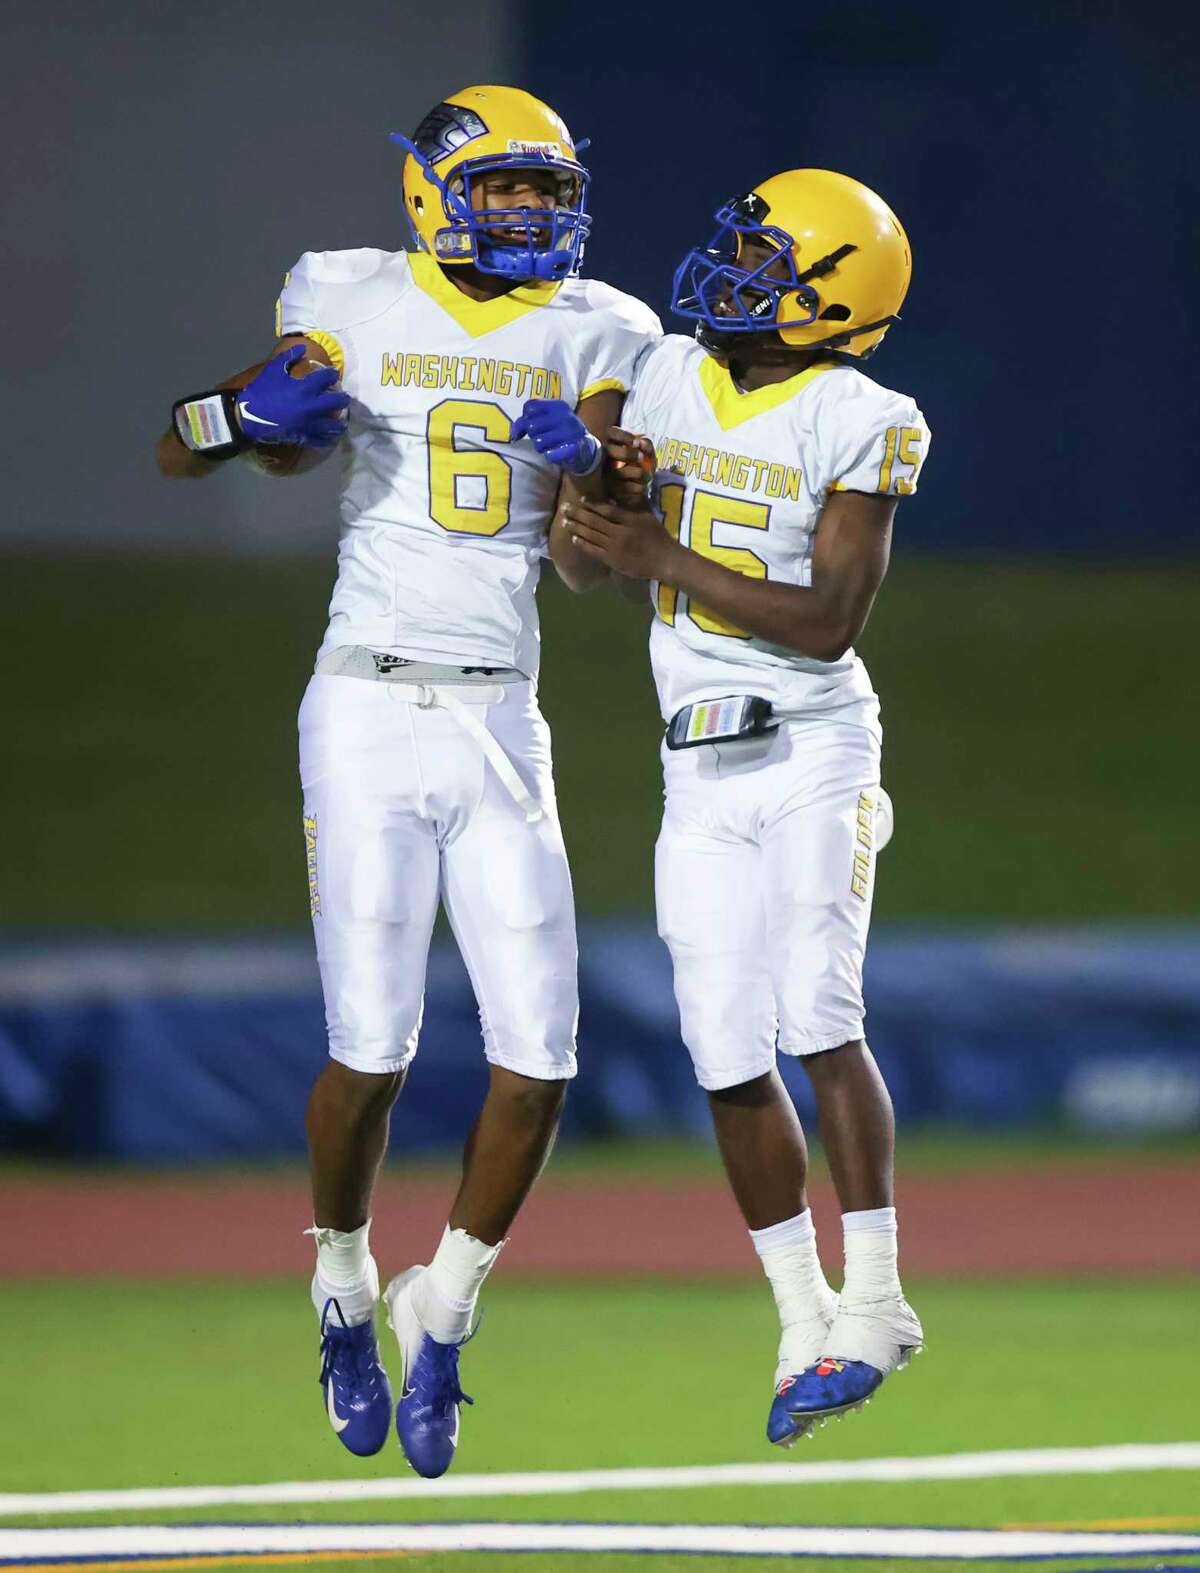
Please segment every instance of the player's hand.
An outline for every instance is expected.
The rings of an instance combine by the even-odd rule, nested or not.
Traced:
[[[608,431],[605,446],[605,484],[610,496],[622,507],[637,509],[645,506],[657,465],[657,458],[652,441],[647,437],[631,433],[617,427],[611,427]]]
[[[569,500],[563,506],[559,526],[570,533],[572,541],[582,552],[627,577],[637,579],[663,579],[671,553],[681,550],[666,532],[660,520],[649,508],[625,509],[612,502],[594,504],[581,500]]]
[[[529,399],[524,404],[522,414],[513,425],[510,439],[515,442],[525,438],[531,441],[537,451],[556,465],[575,475],[590,474],[596,467],[601,457],[601,445],[565,401]]]
[[[348,394],[332,390],[339,377],[336,368],[325,366],[300,378],[291,377],[289,368],[306,355],[306,346],[297,343],[273,358],[251,382],[236,395],[238,421],[245,436],[257,444],[287,444],[303,446],[326,447],[336,443],[346,431],[344,413],[350,402]]]

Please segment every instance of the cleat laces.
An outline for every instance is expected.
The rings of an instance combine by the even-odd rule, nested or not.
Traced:
[[[421,1407],[427,1407],[433,1414],[445,1419],[451,1418],[455,1406],[462,1402],[473,1406],[474,1400],[462,1390],[459,1380],[458,1359],[462,1345],[443,1345],[426,1336],[409,1374],[408,1386]]]
[[[322,1387],[331,1379],[350,1387],[374,1389],[377,1385],[379,1370],[371,1338],[354,1336],[360,1328],[347,1325],[338,1300],[331,1298],[326,1304],[321,1321],[321,1366],[318,1380]],[[330,1311],[335,1309],[341,1326],[332,1325]]]

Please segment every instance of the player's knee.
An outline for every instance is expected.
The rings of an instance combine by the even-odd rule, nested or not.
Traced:
[[[491,1090],[503,1098],[507,1112],[514,1121],[523,1124],[539,1125],[559,1117],[564,1107],[568,1083],[566,1079],[546,1079],[529,1077],[502,1067],[493,1066],[491,1073]]]
[[[747,1108],[760,1107],[772,1101],[773,1093],[772,1085],[774,1073],[770,1070],[728,1086],[706,1089],[710,1103],[720,1108],[732,1107]]]
[[[331,1059],[314,1086],[309,1105],[310,1119],[318,1112],[352,1125],[386,1113],[395,1101],[405,1081],[406,1070],[377,1073],[359,1071]]]
[[[865,1041],[856,1037],[832,1048],[804,1055],[803,1062],[806,1071],[814,1087],[834,1084],[854,1074],[860,1067],[867,1052]]]

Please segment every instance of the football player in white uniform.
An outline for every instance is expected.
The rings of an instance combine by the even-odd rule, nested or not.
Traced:
[[[659,929],[672,955],[683,1035],[710,1103],[725,1168],[776,1298],[782,1329],[768,1439],[788,1446],[822,1420],[858,1406],[923,1343],[920,1323],[904,1299],[898,1275],[891,1101],[865,1039],[861,978],[878,851],[890,829],[890,806],[881,790],[879,704],[853,647],[885,574],[897,501],[915,490],[930,434],[916,403],[869,380],[860,367],[896,319],[912,271],[907,236],[886,203],[858,182],[823,170],[794,170],[768,180],[717,213],[718,231],[706,249],[689,253],[676,274],[674,310],[698,321],[697,341],[670,335],[646,351],[610,453],[621,479],[620,506],[568,503],[562,525],[572,542],[563,567],[580,588],[595,571],[651,581],[653,666],[664,720],[665,813],[655,861]],[[805,1137],[775,1065],[776,1051],[802,1056],[816,1095],[821,1132],[844,1218],[845,1273],[839,1301],[822,1276],[807,1200]],[[652,513],[641,466],[654,472]]]
[[[491,1086],[465,1150],[462,1182],[432,1262],[392,1279],[385,1296],[404,1365],[395,1422],[408,1460],[421,1475],[439,1476],[451,1463],[459,1429],[458,1351],[469,1334],[479,1290],[550,1148],[575,1060],[576,943],[570,878],[555,806],[549,735],[535,699],[539,652],[535,589],[564,470],[569,495],[602,497],[600,436],[615,422],[638,355],[662,330],[639,300],[575,276],[588,227],[586,174],[565,124],[548,106],[516,88],[478,87],[453,94],[405,138],[404,197],[418,250],[306,253],[284,280],[273,357],[215,389],[180,401],[157,453],[165,474],[203,476],[239,450],[273,474],[294,474],[339,448],[344,472],[339,563],[327,632],[300,712],[300,751],[309,896],[325,997],[331,1059],[315,1085],[308,1109],[317,1262],[312,1295],[321,1322],[323,1403],[340,1442],[361,1456],[380,1450],[391,1424],[391,1396],[374,1335],[379,1279],[368,1241],[373,1186],[387,1146],[389,1112],[417,1048],[428,946],[439,900],[443,901],[478,999]]]

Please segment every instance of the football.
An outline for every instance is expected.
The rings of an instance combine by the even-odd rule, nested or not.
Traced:
[[[324,448],[262,444],[247,450],[245,456],[253,466],[263,473],[277,478],[303,473],[314,468],[328,456],[329,450]],[[288,375],[294,378],[301,378],[323,369],[324,363],[308,357],[296,361],[288,367]],[[332,390],[341,390],[340,380],[331,385]]]

